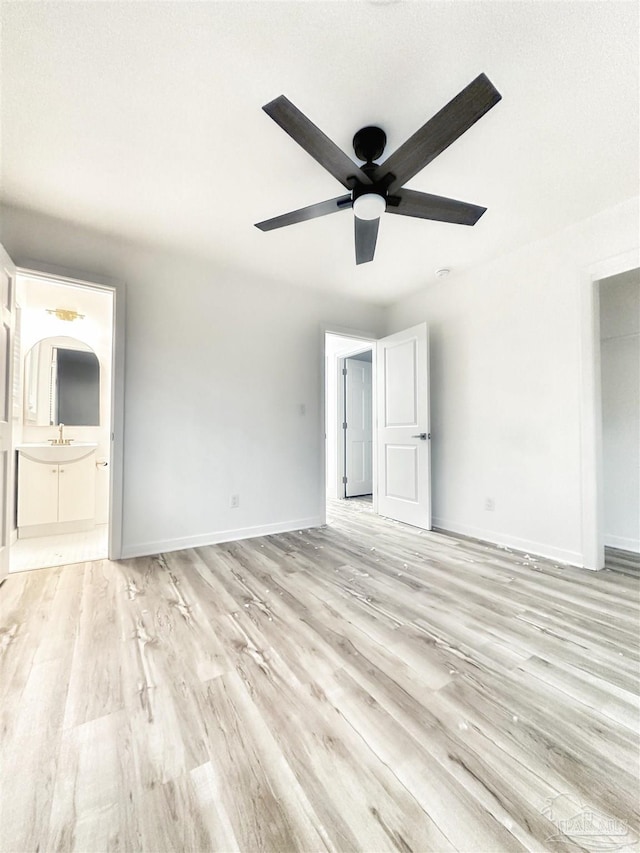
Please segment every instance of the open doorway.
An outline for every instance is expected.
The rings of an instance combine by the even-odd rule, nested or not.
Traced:
[[[325,375],[326,495],[328,500],[362,497],[372,498],[373,490],[373,471],[374,461],[373,438],[373,398],[374,376],[373,351],[374,341],[335,334],[325,333]]]
[[[431,530],[431,504],[428,333],[426,322],[378,339],[365,339],[330,333],[325,334],[325,374],[326,500],[335,502],[352,497],[361,501],[371,491],[370,503],[374,512],[424,530]],[[349,383],[349,367],[352,371],[353,382]],[[350,432],[349,417],[354,428]]]
[[[109,552],[109,525],[110,519],[114,306],[114,289],[64,280],[25,271],[16,277],[16,318],[13,354],[13,411],[14,507],[9,567],[10,573],[105,558]]]
[[[612,567],[638,566],[640,547],[640,397],[640,269],[635,268],[601,279],[598,283],[601,425],[602,445],[602,516],[601,521],[605,552],[605,565]]]

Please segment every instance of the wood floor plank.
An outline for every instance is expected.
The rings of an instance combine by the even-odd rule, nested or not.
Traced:
[[[210,719],[208,734],[210,760],[208,777],[217,779],[218,798],[215,806],[223,811],[227,834],[230,829],[241,850],[256,849],[274,850],[300,847],[312,850],[332,849],[322,822],[312,807],[308,796],[288,764],[271,730],[253,702],[250,687],[245,681],[246,673],[234,670],[206,684],[206,714]]]
[[[365,501],[336,501],[328,526],[120,562],[102,561],[10,575],[0,590],[1,850],[10,853],[30,851],[248,853],[427,851],[589,851],[635,848],[640,833],[638,711],[640,576],[634,556],[607,552],[607,569],[596,574],[467,538],[417,530],[374,515]]]
[[[54,790],[58,778],[60,746],[63,734],[64,709],[66,704],[71,658],[71,652],[68,658],[61,657],[33,665],[20,696],[19,713],[14,714],[10,724],[5,728],[0,746],[0,777],[2,781],[0,823],[0,849],[10,851],[41,850],[47,837]]]
[[[117,581],[118,569],[108,559],[87,564],[83,577],[83,590],[77,614],[77,634],[72,665],[64,727],[74,727],[124,708],[121,681],[119,677],[120,663],[117,655],[107,652],[119,648],[120,638],[117,601],[120,591]]]
[[[47,572],[19,576],[17,582],[7,577],[0,591],[3,608],[3,617],[0,629],[0,700],[10,693],[12,701],[19,695],[19,691],[24,688],[36,655],[41,654],[42,640],[48,625],[54,618],[52,604],[60,579],[62,569],[54,569]]]
[[[594,801],[614,815],[636,827],[638,819],[637,793],[638,787],[638,743],[629,731],[579,703],[567,702],[562,694],[542,682],[525,678],[516,673],[509,683],[500,676],[485,672],[477,675],[463,675],[441,691],[445,696],[453,697],[455,707],[464,709],[480,731],[484,732],[507,752],[552,784],[561,793],[575,793],[585,801],[594,796]]]
[[[43,849],[84,851],[99,850],[129,850],[139,848],[141,835],[139,824],[142,810],[133,773],[134,761],[131,730],[126,712],[120,710],[64,730],[61,741],[47,839]]]

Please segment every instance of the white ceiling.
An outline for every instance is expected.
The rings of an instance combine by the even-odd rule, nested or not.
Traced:
[[[446,266],[458,271],[597,212],[638,193],[638,5],[634,2],[462,2],[257,2],[6,2],[2,4],[2,155],[3,200],[133,239],[151,241],[204,256],[262,277],[351,294],[385,303],[434,281],[434,269]],[[383,215],[375,262],[355,267],[352,214],[348,211],[268,233],[257,231],[254,222],[343,193],[342,187],[265,115],[260,106],[283,93],[352,157],[352,134],[364,124],[379,123],[388,133],[387,155],[481,72],[486,72],[504,99],[443,154],[408,183],[410,187],[487,206],[488,211],[474,228]]]

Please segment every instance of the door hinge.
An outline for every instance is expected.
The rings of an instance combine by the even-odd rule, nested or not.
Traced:
[[[342,371],[342,375],[345,376],[347,375],[347,368],[343,368]]]
[[[346,430],[347,428],[347,422],[343,422],[342,426],[343,430]]]
[[[347,477],[345,476],[343,476],[342,480],[343,484],[347,485]]]

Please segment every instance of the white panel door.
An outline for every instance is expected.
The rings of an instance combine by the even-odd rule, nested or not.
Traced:
[[[345,497],[352,497],[372,494],[372,367],[371,363],[352,358],[344,358],[346,372],[345,379],[345,470],[346,474]]]
[[[0,581],[7,575],[9,568],[9,551],[12,522],[12,486],[13,480],[12,439],[11,435],[13,404],[13,363],[12,352],[15,315],[15,266],[2,246],[0,246]]]
[[[376,362],[377,382],[377,507],[379,514],[425,529],[431,528],[429,413],[428,356],[427,324],[421,324],[378,341]]]

